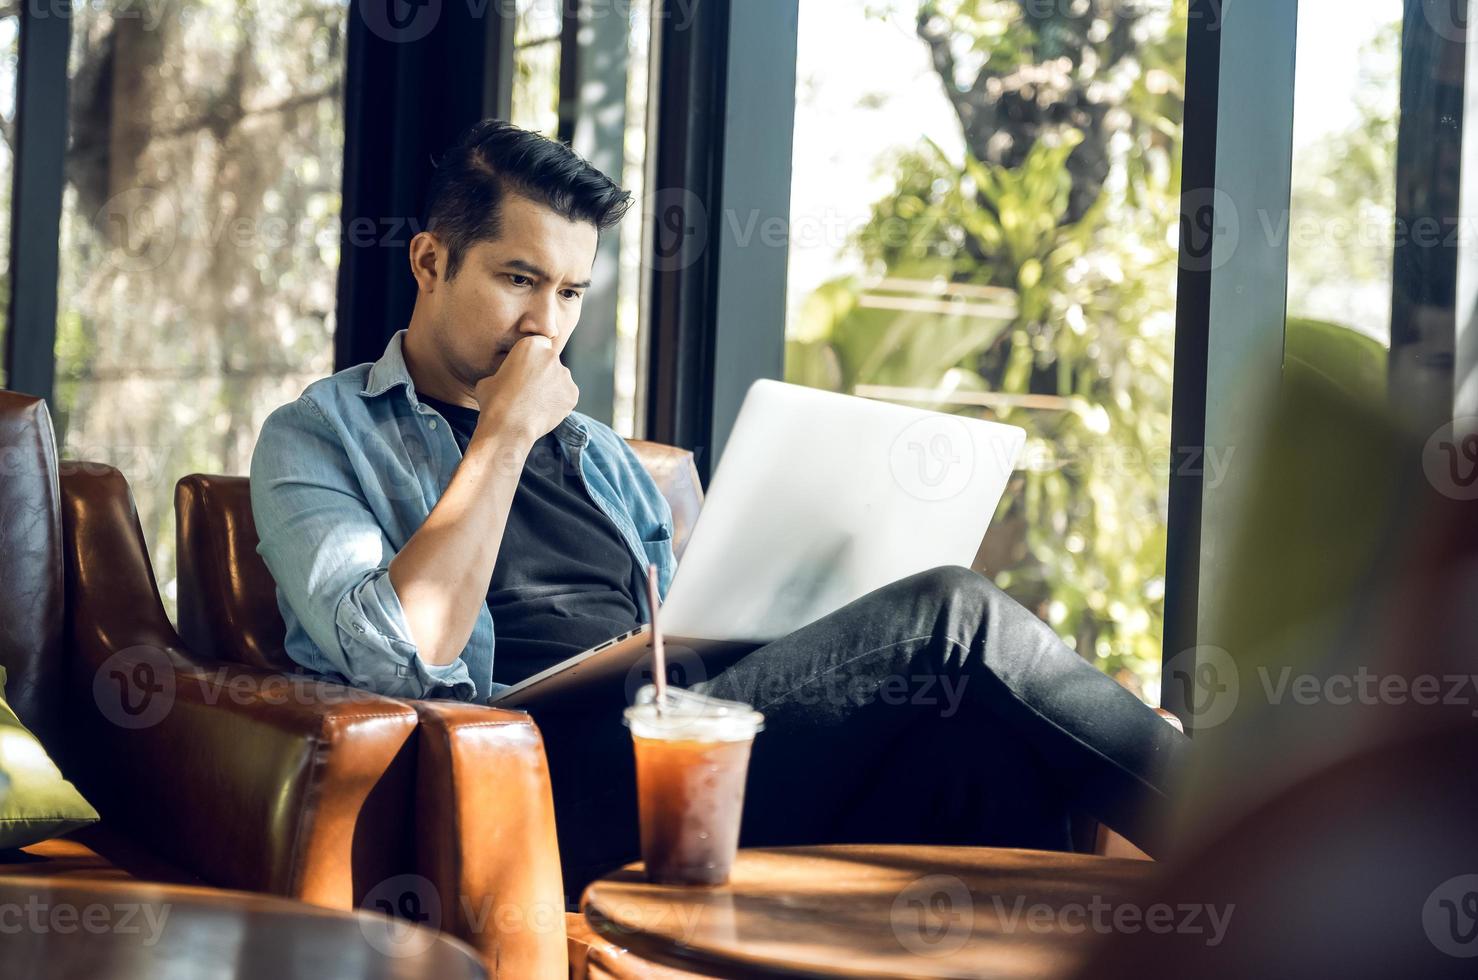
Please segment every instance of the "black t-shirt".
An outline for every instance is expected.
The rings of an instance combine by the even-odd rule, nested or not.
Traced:
[[[531,449],[512,503],[486,599],[495,626],[494,680],[511,684],[640,624],[634,596],[638,573],[634,559],[614,524],[587,494],[574,464],[551,432],[540,438]],[[461,449],[465,452],[479,417],[479,411],[421,396],[421,400],[445,417]]]

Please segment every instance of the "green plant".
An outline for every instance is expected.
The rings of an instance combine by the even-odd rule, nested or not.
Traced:
[[[960,412],[985,402],[997,418],[1025,427],[1031,437],[1023,468],[997,515],[983,561],[1002,586],[1041,615],[1083,654],[1139,689],[1158,675],[1163,612],[1166,500],[1173,351],[1175,254],[1186,5],[1180,0],[1158,21],[1107,0],[1044,13],[1037,4],[988,0],[920,3],[916,23],[965,134],[966,155],[956,162],[931,143],[906,150],[892,164],[898,185],[873,206],[871,219],[852,243],[866,261],[867,276],[833,280],[808,298],[790,333],[788,379],[852,392],[866,385],[931,390],[936,405]],[[912,283],[914,303],[884,302],[899,282]],[[973,81],[961,76],[966,51],[980,67]]]

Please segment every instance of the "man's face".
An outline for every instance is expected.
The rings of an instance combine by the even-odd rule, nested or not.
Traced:
[[[469,387],[498,369],[510,348],[525,336],[545,336],[562,352],[577,324],[585,291],[589,288],[598,240],[597,228],[589,222],[568,220],[547,207],[517,195],[507,195],[502,204],[500,237],[495,241],[478,243],[467,250],[453,280],[440,278],[432,295],[432,323],[447,369]],[[444,270],[444,256],[436,263]]]

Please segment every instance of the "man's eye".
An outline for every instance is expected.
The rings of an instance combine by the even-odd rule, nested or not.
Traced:
[[[570,289],[562,291],[562,295],[566,298],[573,301],[580,298],[582,294],[577,290]]]
[[[532,285],[532,280],[526,276],[515,274],[509,274],[509,278],[515,286]]]

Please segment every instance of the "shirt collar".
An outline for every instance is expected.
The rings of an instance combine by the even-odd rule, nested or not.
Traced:
[[[420,405],[415,396],[413,380],[410,376],[404,359],[403,342],[407,330],[403,328],[392,335],[381,357],[373,364],[360,393],[361,397],[369,398],[378,397],[395,387],[403,385],[410,403],[413,407]]]
[[[413,409],[420,410],[421,404],[416,395],[415,388],[404,359],[403,344],[407,330],[403,328],[392,335],[382,355],[373,365],[359,394],[364,398],[379,397],[394,388],[404,385],[405,395]],[[556,438],[567,445],[582,446],[589,440],[589,432],[583,423],[573,413],[560,422],[554,431]]]

